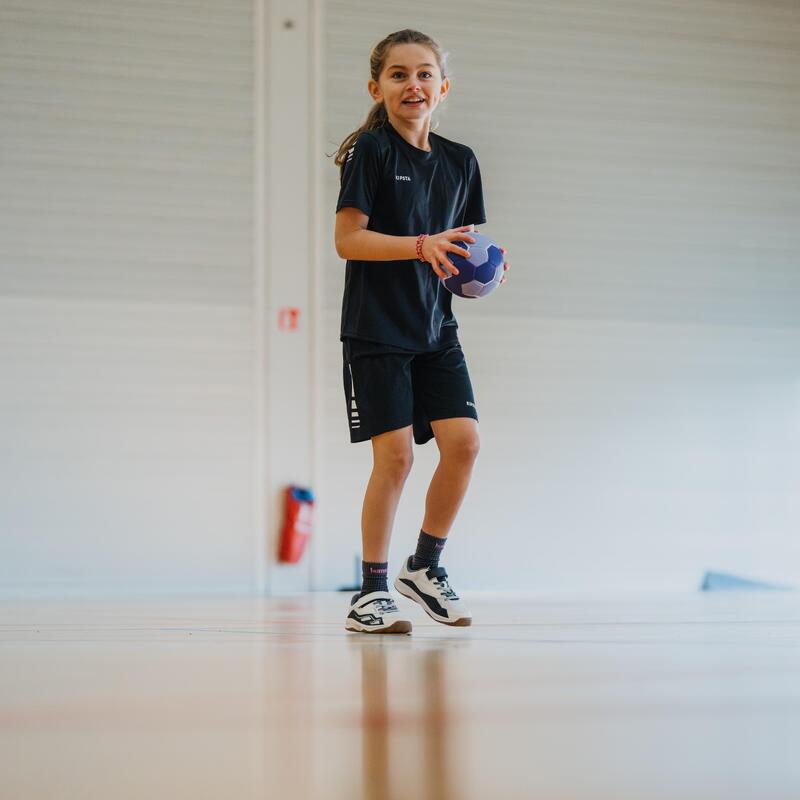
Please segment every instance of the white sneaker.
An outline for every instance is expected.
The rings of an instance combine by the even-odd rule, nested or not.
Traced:
[[[420,604],[429,616],[438,622],[454,626],[469,626],[472,622],[472,616],[463,603],[449,584],[447,573],[444,567],[421,568],[417,570],[411,570],[413,556],[409,556],[394,583],[396,590],[406,597]]]
[[[369,633],[378,633],[391,634],[410,633],[412,629],[411,620],[400,612],[393,598],[388,592],[380,591],[373,591],[361,597],[357,594],[353,596],[346,620],[345,628],[350,631]]]

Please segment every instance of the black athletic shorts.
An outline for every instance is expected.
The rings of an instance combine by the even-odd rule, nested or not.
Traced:
[[[378,434],[412,425],[414,441],[423,445],[435,436],[429,422],[440,419],[462,417],[478,418],[473,391],[461,343],[450,344],[443,349],[431,352],[418,353],[379,343],[345,337],[343,341],[343,376],[351,443],[366,441]]]

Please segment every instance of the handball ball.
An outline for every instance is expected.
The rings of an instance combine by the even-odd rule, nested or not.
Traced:
[[[449,251],[446,256],[459,271],[457,275],[452,274],[448,277],[440,280],[449,291],[456,295],[470,299],[476,299],[488,295],[499,285],[503,275],[504,256],[500,248],[486,236],[480,233],[468,232],[476,240],[474,244],[459,239],[454,243],[467,250],[471,253],[469,259]]]

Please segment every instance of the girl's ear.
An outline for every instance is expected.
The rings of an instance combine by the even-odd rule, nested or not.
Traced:
[[[372,79],[370,79],[368,83],[368,91],[370,95],[375,102],[378,102],[382,100],[380,88],[377,82]]]
[[[449,91],[449,79],[445,78],[442,83],[440,90],[440,102],[443,102],[446,98]]]

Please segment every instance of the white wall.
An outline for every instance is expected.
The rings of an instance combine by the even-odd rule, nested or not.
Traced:
[[[481,230],[509,249],[509,283],[477,304],[454,303],[477,400],[483,449],[445,554],[457,587],[559,590],[696,587],[707,567],[793,582],[800,572],[800,361],[800,60],[800,7],[796,3],[710,2],[408,3],[395,7],[354,0],[337,0],[326,5],[326,147],[330,153],[367,115],[368,52],[385,34],[408,26],[428,32],[451,53],[451,91],[438,133],[473,146],[482,166],[488,221]],[[371,466],[371,445],[348,442],[338,334],[344,266],[331,240],[339,172],[329,163],[326,181],[329,241],[325,263],[326,429],[325,505],[330,528],[319,559],[326,567],[319,585],[329,589],[351,577],[353,554],[359,550],[361,502]],[[434,442],[418,447],[396,520],[390,570],[413,548],[437,455]]]
[[[338,172],[326,156],[367,113],[366,68],[370,47],[388,32],[408,25],[432,32],[451,52],[453,91],[439,133],[472,145],[482,162],[489,222],[482,228],[510,249],[510,282],[491,299],[457,311],[481,415],[482,451],[446,557],[458,587],[544,589],[695,585],[707,565],[791,581],[800,561],[791,533],[798,528],[800,240],[795,223],[800,208],[799,11],[796,4],[752,2],[421,4],[238,2],[0,0],[0,593],[221,590],[333,588],[352,579],[363,493],[371,465],[370,444],[349,444],[338,335],[344,263],[335,255],[332,234]],[[319,495],[315,550],[297,568],[274,565],[283,485],[309,483]],[[437,452],[433,443],[416,448],[416,463],[398,513],[392,564],[413,546]],[[293,334],[277,331],[277,310],[300,306],[302,326]]]
[[[0,123],[2,134],[0,221],[0,592],[90,592],[252,589],[259,543],[255,526],[253,271],[253,23],[251,2],[204,3],[104,0],[1,0],[0,11]]]
[[[264,365],[262,399],[265,411],[264,430],[255,429],[253,439],[263,447],[264,472],[256,484],[266,488],[265,517],[257,526],[265,532],[266,575],[264,583],[274,595],[310,589],[315,550],[310,543],[299,564],[277,563],[284,512],[286,485],[295,484],[317,491],[318,447],[318,387],[315,343],[318,337],[318,271],[313,266],[319,260],[318,175],[319,137],[313,120],[319,119],[317,86],[319,14],[314,12],[314,3],[298,3],[293,0],[274,0],[257,4],[263,40],[256,45],[264,60],[256,63],[257,95],[264,101],[254,109],[256,120],[263,120],[263,131],[257,131],[257,146],[262,146],[263,183],[257,184],[256,197],[263,195],[263,213],[257,211],[258,273],[264,276],[264,292],[256,299],[264,300],[265,310],[256,345],[265,352],[255,363]],[[298,310],[295,330],[279,327],[281,308]],[[324,520],[316,513],[314,545],[324,536]]]

